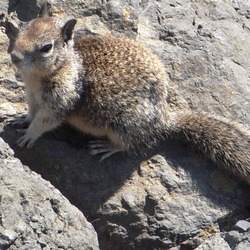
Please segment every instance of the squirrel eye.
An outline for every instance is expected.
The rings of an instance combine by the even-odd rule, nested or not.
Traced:
[[[42,47],[40,50],[41,52],[46,53],[50,51],[53,46],[50,42],[49,44],[47,44],[43,46]]]

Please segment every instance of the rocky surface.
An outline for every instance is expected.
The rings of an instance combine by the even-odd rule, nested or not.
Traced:
[[[15,75],[9,62],[8,47],[19,21],[26,22],[37,15],[41,1],[15,0],[0,5],[0,10],[4,13],[0,35],[1,58],[0,79],[0,122],[1,136],[12,148],[19,159],[33,171],[30,171],[11,156],[12,161],[18,162],[8,167],[7,163],[1,164],[0,172],[6,182],[1,182],[4,191],[12,192],[12,186],[8,182],[17,183],[11,195],[22,201],[22,192],[30,205],[28,212],[24,216],[31,214],[48,213],[48,217],[38,216],[39,225],[48,229],[48,235],[41,234],[41,243],[53,246],[57,243],[54,237],[54,225],[59,231],[60,227],[49,221],[56,215],[51,202],[55,197],[61,204],[67,203],[52,186],[33,173],[38,173],[62,192],[74,205],[78,207],[93,225],[97,233],[101,249],[250,249],[249,210],[250,191],[248,187],[219,170],[202,156],[177,142],[170,141],[164,142],[145,156],[132,157],[125,154],[117,154],[100,163],[98,157],[89,156],[85,147],[88,138],[65,126],[39,139],[32,149],[20,149],[15,146],[15,141],[20,135],[17,130],[6,123],[26,111],[23,83]],[[162,58],[169,76],[169,85],[170,95],[168,101],[173,109],[182,108],[207,111],[239,121],[250,128],[250,87],[249,83],[250,71],[250,4],[246,1],[182,0],[108,1],[76,0],[72,1],[51,1],[51,12],[64,17],[63,8],[68,16],[78,17],[78,33],[101,34],[111,33],[118,36],[126,36],[139,41],[152,48]],[[2,233],[2,221],[0,227],[0,244],[16,237],[18,226],[10,223],[5,226],[6,234]],[[85,221],[74,208],[66,204],[67,216],[61,217],[60,223],[68,224],[69,218]],[[75,224],[72,234],[63,233],[63,240],[68,239],[65,244],[71,241],[75,235],[86,234],[87,222],[84,228],[78,228]],[[24,218],[22,226],[29,231],[35,222]],[[19,213],[18,206],[13,206],[10,211],[14,219]],[[39,244],[34,240],[40,237],[34,231],[31,236],[30,244]],[[51,190],[48,196],[43,190]],[[6,203],[1,199],[1,206]],[[33,193],[39,193],[37,198]],[[35,210],[37,203],[39,209]]]
[[[0,176],[1,180],[0,187],[0,249],[65,249],[99,249],[96,232],[91,225],[77,208],[70,204],[68,200],[56,189],[48,182],[42,179],[41,176],[32,171],[27,167],[23,166],[19,160],[13,157],[14,153],[0,137]]]

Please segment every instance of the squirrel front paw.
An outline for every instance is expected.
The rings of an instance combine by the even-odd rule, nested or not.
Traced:
[[[38,139],[38,136],[34,134],[28,129],[20,129],[17,131],[25,134],[19,138],[16,142],[18,146],[22,148],[26,146],[27,148],[31,148],[36,140]]]

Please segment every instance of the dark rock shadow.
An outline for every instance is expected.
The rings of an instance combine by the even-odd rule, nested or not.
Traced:
[[[86,216],[94,215],[96,210],[102,205],[104,201],[114,194],[120,187],[138,167],[141,161],[140,157],[136,159],[129,157],[124,153],[118,153],[100,162],[100,156],[93,156],[88,153],[86,146],[91,137],[85,136],[74,130],[66,126],[60,128],[40,138],[31,149],[22,149],[17,146],[15,142],[22,135],[15,130],[11,125],[6,125],[4,130],[0,135],[10,146],[14,151],[16,156],[23,164],[28,166],[32,170],[39,174],[45,179],[49,181],[62,192],[64,196],[68,198],[72,204],[76,205],[79,209],[83,211]]]
[[[10,0],[9,3],[8,14],[13,13],[11,12],[16,12],[18,19],[23,22],[27,22],[37,17],[38,14],[40,10],[40,6],[37,5],[37,0]]]

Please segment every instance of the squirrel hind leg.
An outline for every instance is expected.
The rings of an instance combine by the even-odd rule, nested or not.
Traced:
[[[93,155],[97,155],[102,154],[100,161],[102,161],[112,155],[118,152],[121,152],[122,150],[122,149],[117,147],[110,142],[104,139],[96,139],[98,140],[90,141],[88,144],[88,149],[90,154]]]

